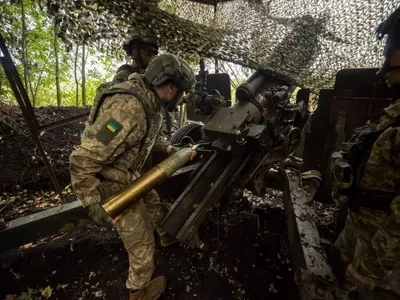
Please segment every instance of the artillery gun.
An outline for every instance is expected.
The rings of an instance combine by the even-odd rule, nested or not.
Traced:
[[[208,143],[198,149],[200,163],[193,172],[190,180],[174,202],[162,224],[165,230],[189,245],[203,250],[208,249],[199,234],[199,228],[214,208],[218,208],[221,202],[229,198],[241,197],[244,189],[249,189],[257,196],[264,197],[267,186],[284,190],[284,204],[289,232],[290,246],[298,280],[305,295],[315,295],[323,284],[323,294],[335,293],[335,278],[328,264],[324,250],[319,241],[318,231],[313,221],[311,204],[322,179],[315,173],[303,173],[302,160],[294,155],[300,145],[301,135],[310,114],[308,110],[308,97],[302,97],[305,93],[299,93],[295,103],[290,102],[291,93],[296,87],[258,70],[249,77],[247,81],[239,86],[236,91],[236,101],[231,107],[219,93],[207,94],[204,90],[198,91],[198,96],[188,109],[188,114],[192,110],[192,118],[198,116],[205,124],[194,127],[189,123],[186,137],[178,132],[179,139],[171,138],[175,142],[181,142]],[[200,129],[204,134],[197,134]]]
[[[301,299],[335,299],[340,297],[337,281],[325,247],[322,243],[314,218],[313,208],[315,199],[326,203],[331,201],[330,190],[331,154],[340,149],[342,144],[349,139],[354,128],[361,126],[367,121],[375,116],[392,101],[392,95],[385,85],[376,75],[376,69],[347,69],[338,71],[334,89],[320,90],[318,106],[315,112],[309,111],[310,90],[299,90],[295,102],[288,101],[295,87],[261,71],[256,72],[236,90],[236,102],[232,106],[217,92],[205,92],[204,84],[188,111],[193,119],[203,120],[204,125],[195,127],[187,124],[186,137],[180,133],[171,139],[175,142],[186,141],[208,143],[199,150],[201,161],[192,174],[191,179],[179,195],[162,224],[165,230],[193,247],[208,249],[199,235],[199,228],[213,209],[218,208],[221,202],[229,198],[241,197],[244,189],[250,189],[255,196],[265,197],[267,187],[283,190],[283,202],[288,230],[291,256]],[[339,212],[336,227],[336,234],[340,233],[344,225],[346,214],[346,207],[342,207]]]
[[[192,173],[193,178],[185,189],[175,201],[163,223],[163,227],[171,234],[193,246],[204,247],[198,235],[198,227],[205,219],[208,211],[219,204],[226,194],[238,198],[246,187],[256,195],[264,197],[269,175],[273,179],[278,170],[270,170],[279,163],[288,162],[300,139],[300,134],[307,114],[303,103],[290,103],[289,98],[292,87],[258,70],[246,82],[239,86],[236,92],[236,101],[234,105],[229,107],[219,93],[210,95],[202,91],[194,101],[196,113],[203,117],[207,116],[205,124],[202,128],[205,138],[191,142],[200,142],[209,144],[198,150],[201,156],[201,165]]]

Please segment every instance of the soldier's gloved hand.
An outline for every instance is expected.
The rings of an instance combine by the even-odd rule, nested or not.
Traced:
[[[167,152],[169,156],[175,153],[183,148],[184,147],[180,148],[170,145],[167,148]],[[190,159],[191,161],[196,157],[197,153],[194,149],[192,152],[192,154]],[[184,146],[187,147],[193,147],[193,145],[191,144],[186,145],[188,146]]]
[[[194,160],[195,156],[196,158],[197,152],[197,151],[193,149],[192,148],[192,153],[190,159],[190,161]],[[189,143],[186,147],[193,147],[193,145]]]
[[[192,148],[192,153],[190,159],[190,161],[194,160],[195,156],[196,158],[197,152],[197,151],[193,149]],[[189,144],[191,148],[193,145]]]
[[[170,145],[167,147],[167,151],[168,155],[169,156],[175,153],[180,150],[180,148]]]
[[[372,290],[371,291],[368,285],[368,281],[356,270],[352,264],[349,264],[346,270],[346,276],[348,276],[351,280],[357,284],[357,291],[363,300],[365,296],[366,297],[371,294]]]
[[[100,204],[95,204],[91,205],[86,208],[89,216],[97,225],[111,228],[113,225],[112,219],[105,211]]]

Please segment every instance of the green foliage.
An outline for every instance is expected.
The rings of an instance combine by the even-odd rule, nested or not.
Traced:
[[[53,20],[46,15],[38,6],[37,1],[29,0],[24,0],[26,30],[25,34],[26,38],[28,60],[24,63],[23,56],[22,13],[20,0],[0,0],[0,30],[5,39],[23,83],[24,75],[24,64],[26,63],[28,67],[30,83],[26,88],[32,102],[36,97],[35,106],[57,106],[56,79],[56,60],[54,48],[54,33]],[[111,57],[98,53],[97,49],[91,49],[87,47],[88,52],[86,68],[86,99],[90,105],[99,84],[111,79],[117,68],[119,62]],[[75,80],[74,76],[75,46],[69,53],[65,44],[58,38],[59,71],[61,92],[61,102],[63,106],[75,105]],[[9,100],[14,99],[13,94],[2,68],[0,68],[0,100]],[[81,48],[77,60],[77,70],[79,86],[82,78],[81,69]],[[81,85],[78,92],[81,93]],[[82,99],[81,94],[78,99]]]

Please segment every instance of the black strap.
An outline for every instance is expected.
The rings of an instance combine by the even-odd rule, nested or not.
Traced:
[[[382,211],[390,213],[391,211],[391,203],[398,194],[393,192],[388,192],[380,191],[369,189],[360,189],[351,187],[349,188],[340,190],[341,194],[349,197],[348,207],[354,212],[358,212],[361,207],[376,210]]]
[[[391,204],[393,200],[397,195],[396,193],[370,190],[362,190],[359,196],[360,198],[360,202],[359,200],[360,207],[361,207],[387,212],[391,212]]]
[[[391,127],[396,127],[400,126],[400,115],[396,117],[395,116],[395,120],[394,123],[388,126],[388,128]]]

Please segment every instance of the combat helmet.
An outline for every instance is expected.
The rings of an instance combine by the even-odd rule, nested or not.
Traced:
[[[132,49],[134,45],[139,45],[139,48],[142,48],[146,50],[153,51],[156,55],[158,54],[159,46],[156,37],[149,35],[142,35],[136,34],[132,36],[131,37],[131,38],[125,42],[124,43],[122,47],[124,49],[128,56],[130,56],[132,52]]]
[[[187,92],[191,92],[194,90],[195,82],[195,75],[192,69],[186,61],[179,57],[169,53],[165,53],[158,56],[153,57],[150,61],[148,66],[145,71],[145,77],[148,83],[155,87],[162,85],[164,83],[172,81],[174,83],[183,91]]]
[[[396,49],[400,49],[400,7],[388,16],[386,20],[381,23],[378,27],[376,31],[377,37],[378,39],[382,39],[386,34],[387,36],[384,52],[385,60],[382,66],[377,74],[382,76],[389,72],[400,68],[400,66],[390,67],[390,62],[393,55]]]
[[[120,82],[127,81],[129,77],[129,75],[138,71],[137,67],[127,64],[123,64],[125,65],[122,65],[118,68],[117,73],[114,77],[113,82]]]

